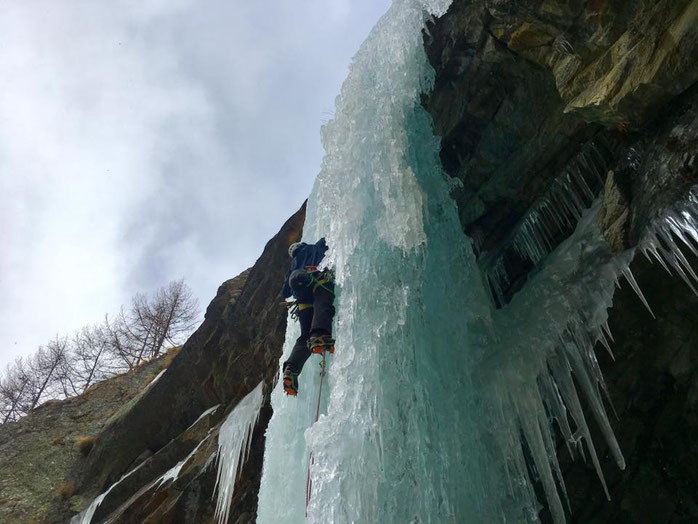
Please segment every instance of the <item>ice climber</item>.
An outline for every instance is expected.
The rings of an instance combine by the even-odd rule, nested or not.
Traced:
[[[332,329],[332,322],[335,311],[333,304],[334,298],[334,285],[331,271],[317,269],[328,248],[323,237],[315,245],[298,242],[291,245],[288,251],[292,261],[283,286],[283,295],[287,300],[292,294],[296,301],[285,303],[292,307],[292,316],[297,316],[300,324],[301,332],[288,359],[283,365],[283,384],[286,394],[296,397],[298,390],[298,377],[306,361],[312,353],[334,352],[334,341],[331,337]]]

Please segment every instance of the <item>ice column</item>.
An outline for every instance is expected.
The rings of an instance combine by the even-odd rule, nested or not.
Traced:
[[[311,473],[313,489],[308,511],[309,522],[496,522],[505,515],[523,521],[529,498],[513,487],[514,501],[503,510],[499,495],[506,488],[506,464],[481,436],[477,418],[481,411],[469,370],[476,366],[493,340],[489,303],[468,239],[462,234],[454,202],[448,197],[449,186],[438,159],[438,141],[433,135],[430,120],[419,104],[419,93],[428,88],[432,77],[423,51],[421,31],[427,14],[443,12],[448,2],[396,1],[360,47],[338,100],[335,119],[322,129],[326,154],[308,205],[304,239],[313,242],[324,235],[330,247],[326,263],[335,269],[337,279],[336,354],[330,357],[322,415],[318,423],[312,425],[318,378],[317,358],[312,357],[301,374],[298,398],[285,397],[278,385],[272,395],[274,414],[268,429],[258,522],[305,522],[305,483],[310,449],[315,458]],[[298,332],[291,322],[282,362],[287,356]]]
[[[565,522],[565,490],[558,462],[553,422],[559,427],[570,454],[591,461],[605,487],[589,424],[597,424],[619,468],[625,463],[611,426],[606,388],[595,352],[600,347],[612,353],[607,314],[616,286],[627,281],[646,303],[628,267],[635,252],[612,253],[595,220],[600,205],[585,175],[564,174],[555,190],[573,200],[558,202],[565,212],[545,201],[517,233],[516,246],[538,265],[524,288],[499,310],[493,311],[469,241],[463,234],[438,156],[439,144],[418,98],[434,78],[423,51],[421,30],[426,16],[443,13],[449,2],[397,0],[360,47],[337,101],[336,117],[321,130],[326,155],[309,200],[304,233],[307,243],[326,237],[330,250],[324,264],[334,268],[337,280],[336,353],[330,356],[318,423],[313,423],[319,383],[318,357],[311,357],[301,375],[299,396],[286,398],[279,383],[270,396],[274,412],[268,427],[258,514],[259,523],[440,522],[536,522],[538,507],[526,459],[530,457],[555,521]],[[648,253],[689,282],[698,282],[675,240],[694,250],[698,239],[694,198],[655,225],[644,245]],[[568,222],[572,235],[554,249],[545,228]],[[310,472],[313,487],[306,518],[305,491],[309,452],[315,457]],[[298,333],[297,324],[289,322],[282,363],[288,356]],[[496,280],[506,281],[506,267],[495,265]],[[602,162],[584,168],[602,178]],[[583,405],[594,421],[587,421]]]
[[[262,381],[236,405],[220,428],[218,440],[218,471],[215,489],[217,493],[217,501],[215,515],[216,520],[220,523],[227,523],[236,479],[248,456],[253,432],[257,422],[264,398],[263,391],[264,382]]]

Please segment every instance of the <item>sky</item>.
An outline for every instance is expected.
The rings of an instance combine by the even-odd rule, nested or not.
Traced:
[[[354,53],[389,5],[389,0],[268,0],[261,2],[210,0],[125,0],[117,2],[91,2],[67,0],[0,0],[0,303],[0,369],[20,355],[29,355],[56,335],[65,335],[116,312],[137,293],[150,291],[183,277],[204,309],[220,284],[253,264],[267,242],[307,198],[323,157],[319,127],[332,117],[335,100]]]

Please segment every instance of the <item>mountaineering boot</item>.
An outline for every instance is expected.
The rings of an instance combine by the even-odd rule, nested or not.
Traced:
[[[283,375],[283,385],[285,393],[290,396],[296,396],[298,392],[298,386],[299,388],[298,379],[298,373],[293,372],[287,367]]]
[[[334,353],[334,348],[335,340],[328,335],[311,336],[307,344],[309,348],[312,353],[321,354],[325,351],[329,351],[330,355]]]

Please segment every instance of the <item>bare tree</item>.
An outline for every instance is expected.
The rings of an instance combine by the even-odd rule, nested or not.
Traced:
[[[122,308],[121,317],[121,321],[124,328],[128,335],[130,344],[130,353],[136,364],[153,357],[159,353],[155,349],[158,334],[157,331],[158,327],[156,319],[155,307],[145,295],[138,294],[133,297],[130,309],[126,315]]]
[[[110,321],[108,315],[105,315],[103,327],[103,331],[107,346],[107,349],[113,359],[120,363],[126,370],[131,370],[135,365],[131,356],[129,346],[128,333],[125,329],[125,324],[123,320],[123,308],[122,313],[115,321]]]
[[[183,336],[188,336],[196,325],[199,313],[199,307],[198,300],[192,296],[191,291],[182,280],[172,282],[157,292],[150,310],[155,314],[154,322],[157,327],[158,338],[154,348],[155,356],[162,350],[165,341],[174,346],[182,341]]]
[[[116,320],[109,325],[110,337],[114,348],[121,359],[125,361],[130,368],[160,355],[166,343],[176,345],[195,328],[199,313],[198,301],[193,297],[190,290],[183,281],[179,279],[157,290],[152,300],[142,294],[135,295],[128,310],[122,309]]]
[[[103,326],[85,326],[74,334],[70,342],[70,351],[64,361],[64,365],[61,371],[60,377],[64,395],[69,396],[82,393],[92,385],[112,375],[120,369],[119,365],[114,363],[108,352],[109,342]]]
[[[59,373],[64,364],[68,345],[68,341],[67,337],[61,337],[57,336],[44,347],[40,347],[37,351],[28,361],[30,379],[29,377],[28,408],[26,411],[29,411],[45,400],[59,396],[58,392],[54,390],[54,386],[60,384],[59,379]]]
[[[133,369],[141,363],[155,358],[161,354],[166,344],[175,345],[182,342],[195,327],[199,313],[199,304],[182,279],[158,289],[151,299],[141,293],[134,296],[128,309],[122,307],[120,313],[112,320],[106,314],[102,324],[83,327],[70,338],[57,336],[46,345],[38,348],[34,355],[25,359],[19,358],[6,368],[4,375],[0,377],[0,424],[17,420],[46,400],[67,397],[84,393],[90,386],[115,374]]]
[[[24,372],[24,364],[22,358],[18,357],[13,364],[6,367],[5,376],[0,379],[0,400],[2,407],[1,422],[15,421],[25,414],[25,400],[30,375]]]

